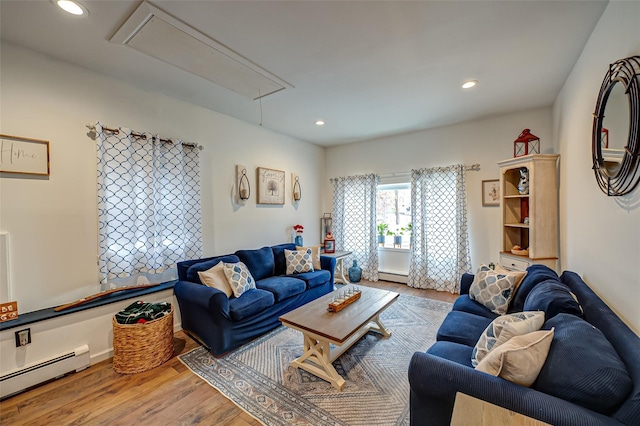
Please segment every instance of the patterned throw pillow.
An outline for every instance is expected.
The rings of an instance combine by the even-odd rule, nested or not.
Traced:
[[[509,306],[510,301],[513,295],[513,291],[518,280],[516,275],[499,273],[491,269],[487,266],[482,264],[475,275],[474,280],[469,289],[469,294],[470,298],[485,306],[493,312],[500,315],[505,314]]]
[[[286,264],[286,274],[288,275],[306,272],[310,272],[314,271],[312,255],[312,251],[309,247],[305,250],[297,250],[293,251],[284,249]]]
[[[236,298],[240,297],[246,291],[256,288],[254,279],[246,266],[243,262],[239,262],[235,263],[224,263],[224,272]]]
[[[545,317],[544,312],[540,311],[514,313],[498,317],[491,322],[480,337],[474,348],[471,359],[473,367],[476,367],[481,360],[491,351],[515,336],[521,335],[540,330],[544,323]]]
[[[311,249],[312,253],[312,257],[313,265],[314,270],[318,270],[322,269],[320,257],[321,253],[320,251],[321,247],[320,245],[316,245],[318,246],[305,247],[301,247],[297,246],[295,250],[304,250]]]
[[[499,377],[520,385],[529,387],[535,382],[548,356],[554,333],[554,328],[550,330],[536,331],[513,338],[488,354],[477,366],[476,370]]]

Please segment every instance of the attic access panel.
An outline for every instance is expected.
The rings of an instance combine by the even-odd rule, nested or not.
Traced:
[[[293,86],[193,28],[183,23],[147,2],[143,2],[109,41],[127,45],[141,52],[225,87],[230,90],[254,100],[277,92]]]

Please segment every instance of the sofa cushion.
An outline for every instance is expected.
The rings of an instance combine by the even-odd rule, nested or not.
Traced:
[[[255,281],[247,267],[243,262],[238,262],[234,263],[224,263],[224,272],[236,298],[240,297],[246,291],[256,288]]]
[[[501,315],[506,313],[516,284],[520,280],[517,276],[509,274],[501,274],[491,269],[485,265],[481,265],[476,274],[469,290],[470,298],[480,303],[495,313]]]
[[[238,257],[248,268],[255,280],[260,280],[274,275],[274,258],[273,253],[270,247],[263,247],[263,248],[251,250],[239,250],[235,252]]]
[[[298,246],[297,245],[296,250],[303,250],[310,249],[312,252],[312,258],[313,266],[314,270],[322,269],[320,260],[321,252],[320,250],[322,246],[318,245],[316,246],[302,247]]]
[[[547,358],[554,332],[553,328],[549,330],[537,331],[514,337],[489,353],[477,366],[476,370],[490,374],[520,385],[529,387],[534,383]]]
[[[284,251],[286,263],[286,274],[291,275],[297,273],[311,272],[314,271],[312,256],[312,249],[296,250],[285,250]]]
[[[490,352],[515,336],[527,334],[540,329],[544,323],[545,317],[543,312],[523,312],[519,313],[513,313],[495,318],[484,331],[474,347],[471,362],[474,367]]]
[[[260,289],[266,290],[274,294],[275,300],[276,303],[290,297],[301,293],[305,291],[306,285],[304,281],[299,279],[288,276],[276,276],[263,279],[256,282],[256,287]]]
[[[524,303],[529,292],[539,283],[550,279],[559,281],[559,278],[557,274],[547,266],[539,264],[534,264],[527,268],[527,274],[513,295],[509,309],[509,312],[520,312],[524,310]]]
[[[452,311],[447,314],[437,333],[436,339],[439,341],[448,341],[463,344],[473,348],[480,336],[489,324],[491,323],[492,319],[460,311]]]
[[[331,274],[329,271],[320,269],[322,270],[315,270],[311,272],[296,274],[290,276],[296,278],[303,280],[306,284],[308,289],[316,287],[321,285],[331,280]]]
[[[208,270],[220,262],[229,263],[234,263],[239,261],[238,257],[234,255],[227,255],[221,256],[209,260],[194,264],[187,269],[186,275],[186,279],[191,282],[202,284],[202,282],[199,277],[198,272],[204,271]]]
[[[566,313],[575,315],[581,318],[583,313],[582,308],[565,284],[554,280],[547,280],[536,285],[529,293],[526,299],[523,307],[525,311],[545,311],[547,321],[559,313]]]
[[[284,252],[285,249],[290,250],[296,250],[296,245],[292,243],[285,243],[277,245],[271,247],[272,252],[274,257],[274,271],[273,275],[277,276],[280,275],[284,275],[286,272],[286,262]]]
[[[600,330],[574,315],[561,313],[546,321],[543,329],[555,328],[555,334],[547,361],[542,369],[534,388],[540,391],[607,415],[613,413],[631,391],[633,384],[624,364],[611,344]]]
[[[489,318],[493,319],[498,316],[483,305],[471,299],[468,294],[463,294],[458,297],[455,301],[453,305],[452,309],[458,311],[462,311]]]
[[[205,271],[199,271],[197,272],[201,282],[205,285],[216,289],[225,293],[230,298],[233,294],[233,290],[230,285],[228,280],[224,272],[224,262],[218,262],[215,266]]]
[[[259,289],[250,289],[237,298],[230,299],[229,304],[229,313],[232,320],[239,321],[260,312],[266,308],[273,305],[275,300],[273,294],[267,291]]]
[[[470,360],[471,360],[472,347],[458,343],[446,341],[439,341],[432,345],[427,351],[427,353],[433,355],[464,365],[468,367],[472,367]]]

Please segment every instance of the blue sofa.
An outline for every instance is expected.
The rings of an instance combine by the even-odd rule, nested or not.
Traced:
[[[540,265],[533,265],[513,296],[508,312],[541,310],[545,312],[545,323],[542,328],[548,330],[554,327],[554,336],[546,361],[533,386],[527,388],[476,370],[472,367],[471,360],[474,345],[487,325],[497,316],[468,296],[474,276],[467,274],[461,280],[460,296],[438,331],[436,341],[425,353],[414,353],[409,368],[411,425],[450,425],[456,392],[460,392],[556,426],[621,425],[640,425],[640,339],[574,272],[566,271],[559,277],[550,269]]]
[[[322,269],[298,274],[286,275],[286,264],[284,250],[295,250],[295,244],[283,244],[254,250],[238,250],[234,254],[184,261],[177,264],[178,280],[173,289],[179,305],[183,330],[209,349],[216,356],[220,356],[248,342],[258,336],[280,325],[279,317],[288,312],[332,291],[334,286],[335,258],[320,256]],[[206,271],[221,261],[232,263],[242,261],[247,267],[255,280],[256,288],[247,291],[239,297],[227,297],[226,293],[202,284],[197,271]]]

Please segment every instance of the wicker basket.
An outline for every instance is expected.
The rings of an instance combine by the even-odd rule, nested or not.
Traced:
[[[143,372],[156,367],[168,360],[173,355],[173,305],[169,313],[160,318],[141,324],[119,324],[114,316],[112,320],[113,328],[113,371],[124,374],[133,374]]]

